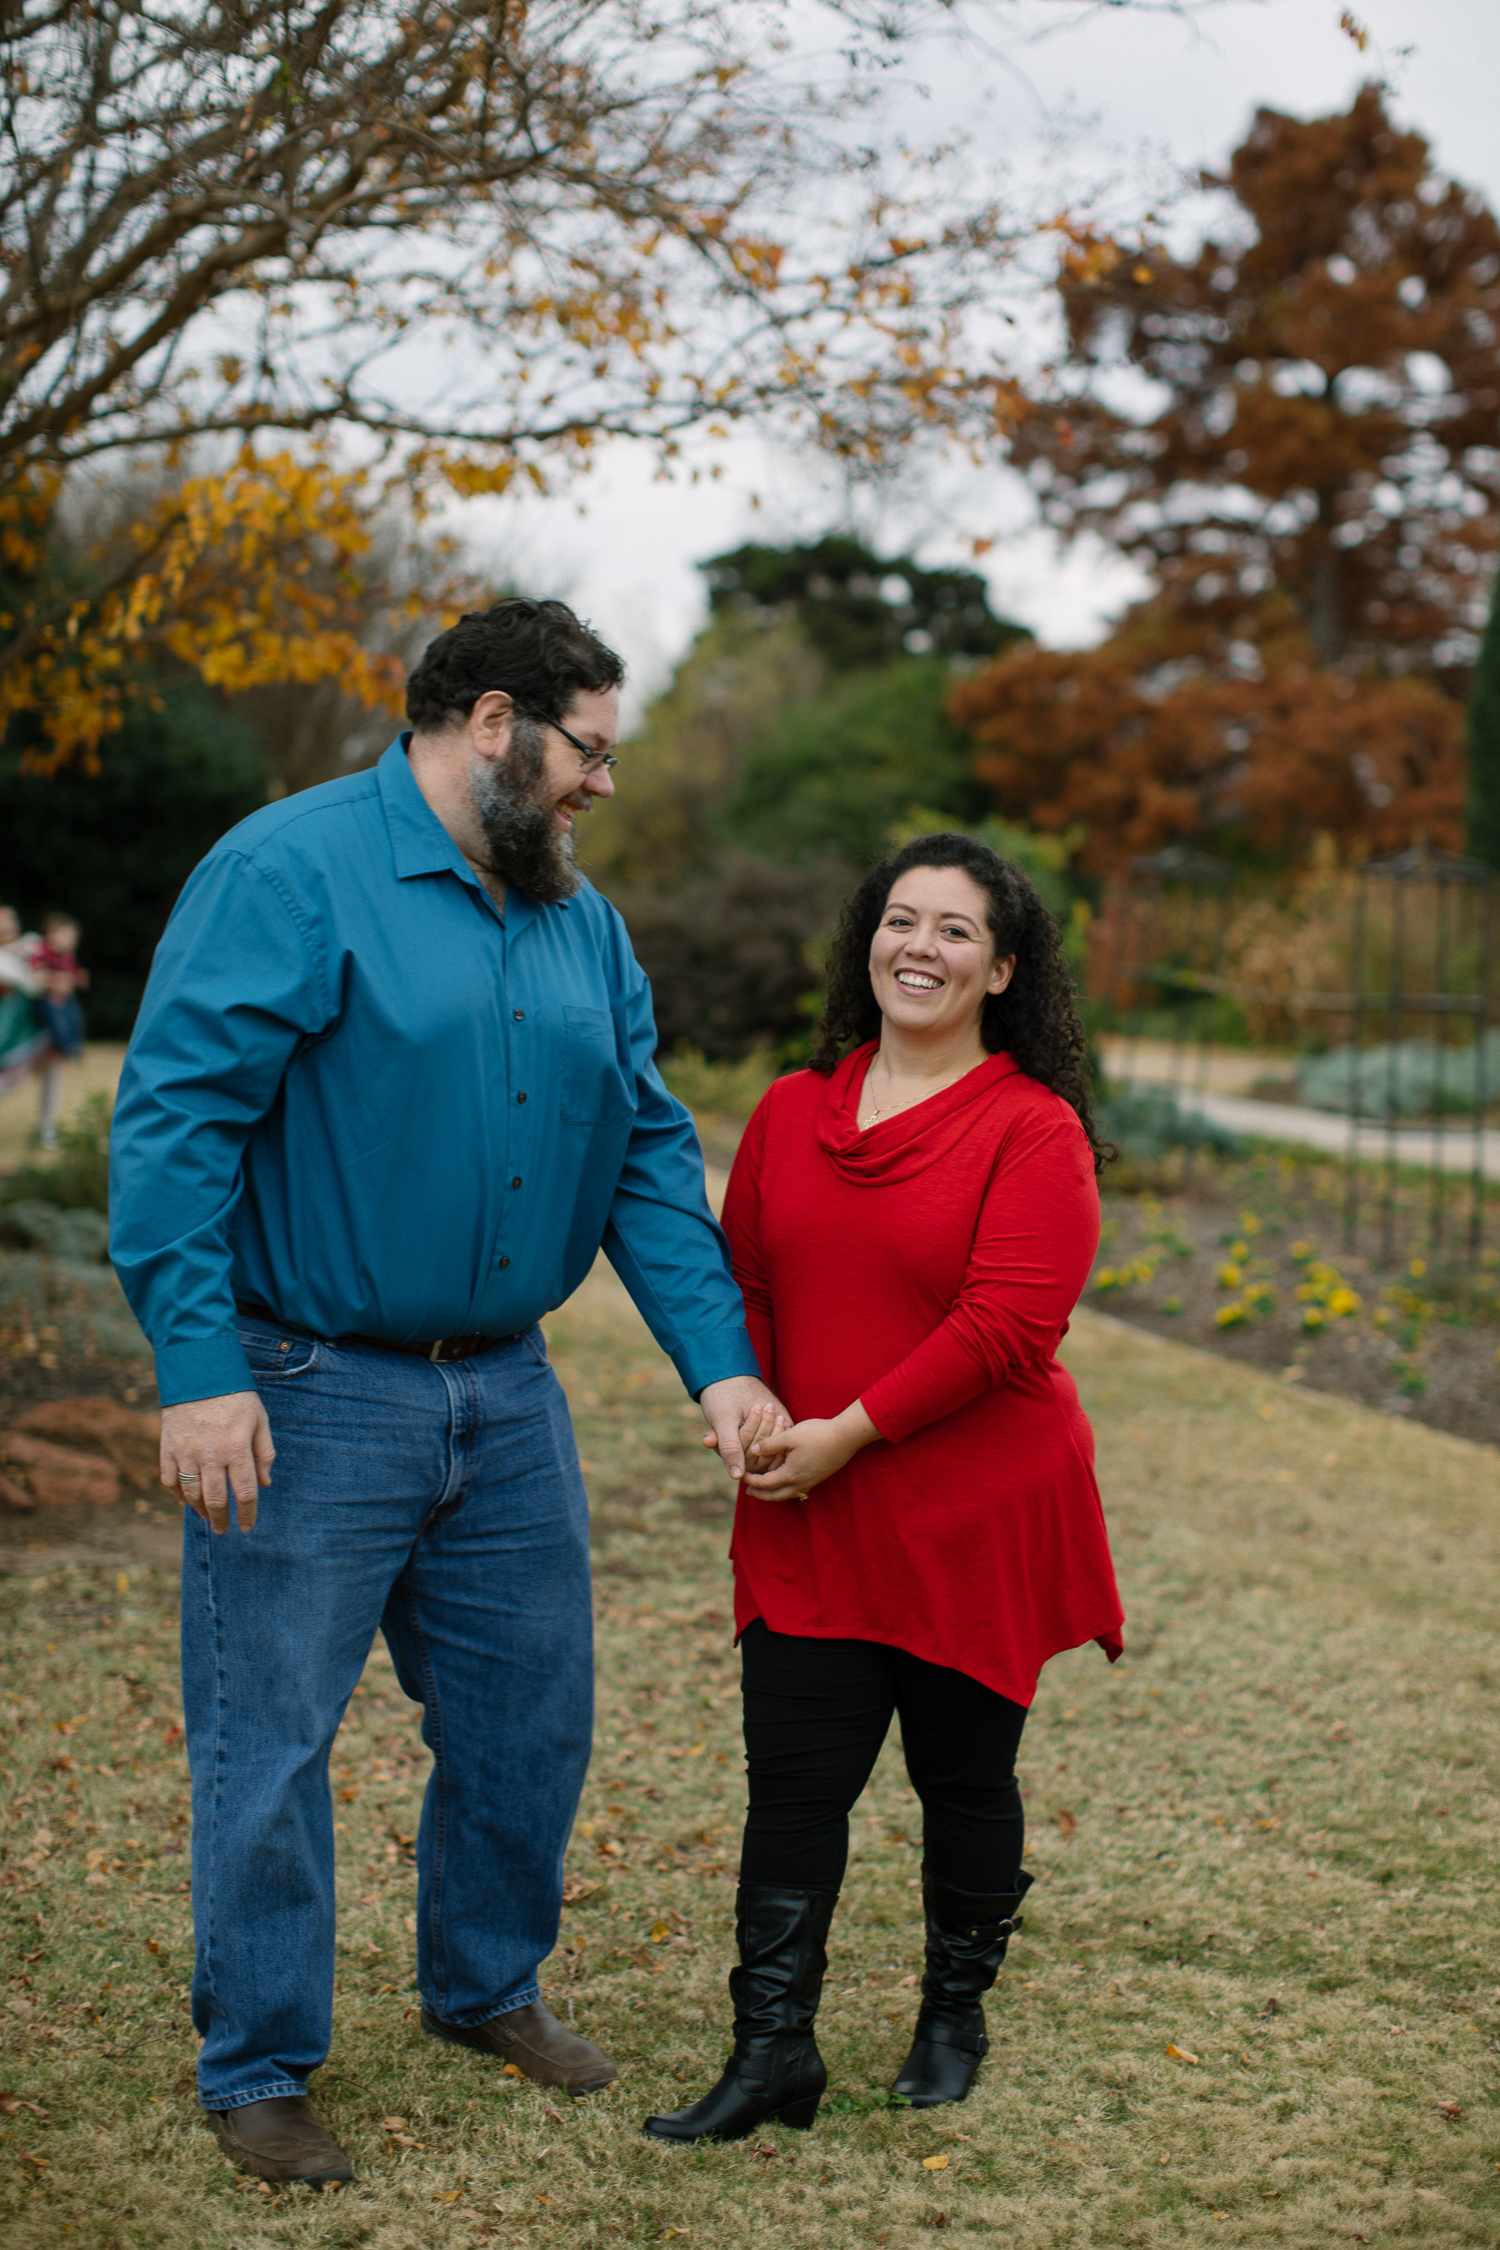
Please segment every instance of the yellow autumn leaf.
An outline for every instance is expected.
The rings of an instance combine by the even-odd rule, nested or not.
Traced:
[[[655,1944],[665,1943],[669,1935],[668,1925],[663,1921],[659,1919],[653,1924],[650,1934],[650,1941]]]
[[[1178,2046],[1174,2043],[1168,2043],[1166,2050],[1168,2057],[1194,2065],[1199,2064],[1200,2058],[1196,2053]]]
[[[931,2171],[940,2171],[948,2167],[950,2159],[946,2153],[922,2159],[922,2168]]]

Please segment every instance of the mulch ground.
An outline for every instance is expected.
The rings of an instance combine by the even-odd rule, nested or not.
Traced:
[[[1132,1194],[1113,1190],[1106,1172],[1104,1236],[1086,1301],[1140,1327],[1202,1347],[1283,1378],[1491,1446],[1500,1444],[1500,1222],[1490,1216],[1487,1248],[1470,1264],[1461,1239],[1445,1260],[1412,1253],[1383,1264],[1371,1189],[1366,1186],[1366,1218],[1351,1249],[1344,1246],[1343,1177],[1338,1165],[1269,1151],[1240,1162],[1199,1161],[1186,1176],[1180,1163]],[[1424,1213],[1426,1186],[1416,1180],[1402,1183],[1399,1218],[1410,1239],[1426,1240],[1411,1223]]]

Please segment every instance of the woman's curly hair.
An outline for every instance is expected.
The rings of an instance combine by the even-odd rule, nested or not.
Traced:
[[[1014,865],[969,835],[942,831],[912,840],[871,869],[845,904],[829,961],[825,1010],[817,1030],[811,1068],[827,1077],[850,1049],[880,1035],[882,1018],[869,975],[869,952],[895,882],[913,868],[956,868],[967,874],[987,896],[989,929],[999,956],[1015,955],[1015,970],[1004,992],[985,997],[979,1031],[987,1052],[1007,1051],[1022,1071],[1066,1100],[1080,1118],[1098,1172],[1115,1155],[1113,1148],[1101,1140],[1093,1117],[1086,1042],[1057,923],[1028,878]]]

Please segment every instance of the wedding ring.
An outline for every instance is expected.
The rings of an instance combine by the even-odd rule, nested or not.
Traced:
[[[197,1473],[181,1473],[178,1478],[179,1484],[201,1483],[201,1476]]]

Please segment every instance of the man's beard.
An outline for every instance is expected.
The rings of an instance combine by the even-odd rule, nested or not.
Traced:
[[[475,760],[470,770],[475,808],[485,837],[490,870],[541,904],[553,904],[573,896],[580,884],[572,833],[556,825],[556,800],[544,796],[545,752],[543,731],[534,722],[518,717],[512,723],[510,747],[503,761]]]

